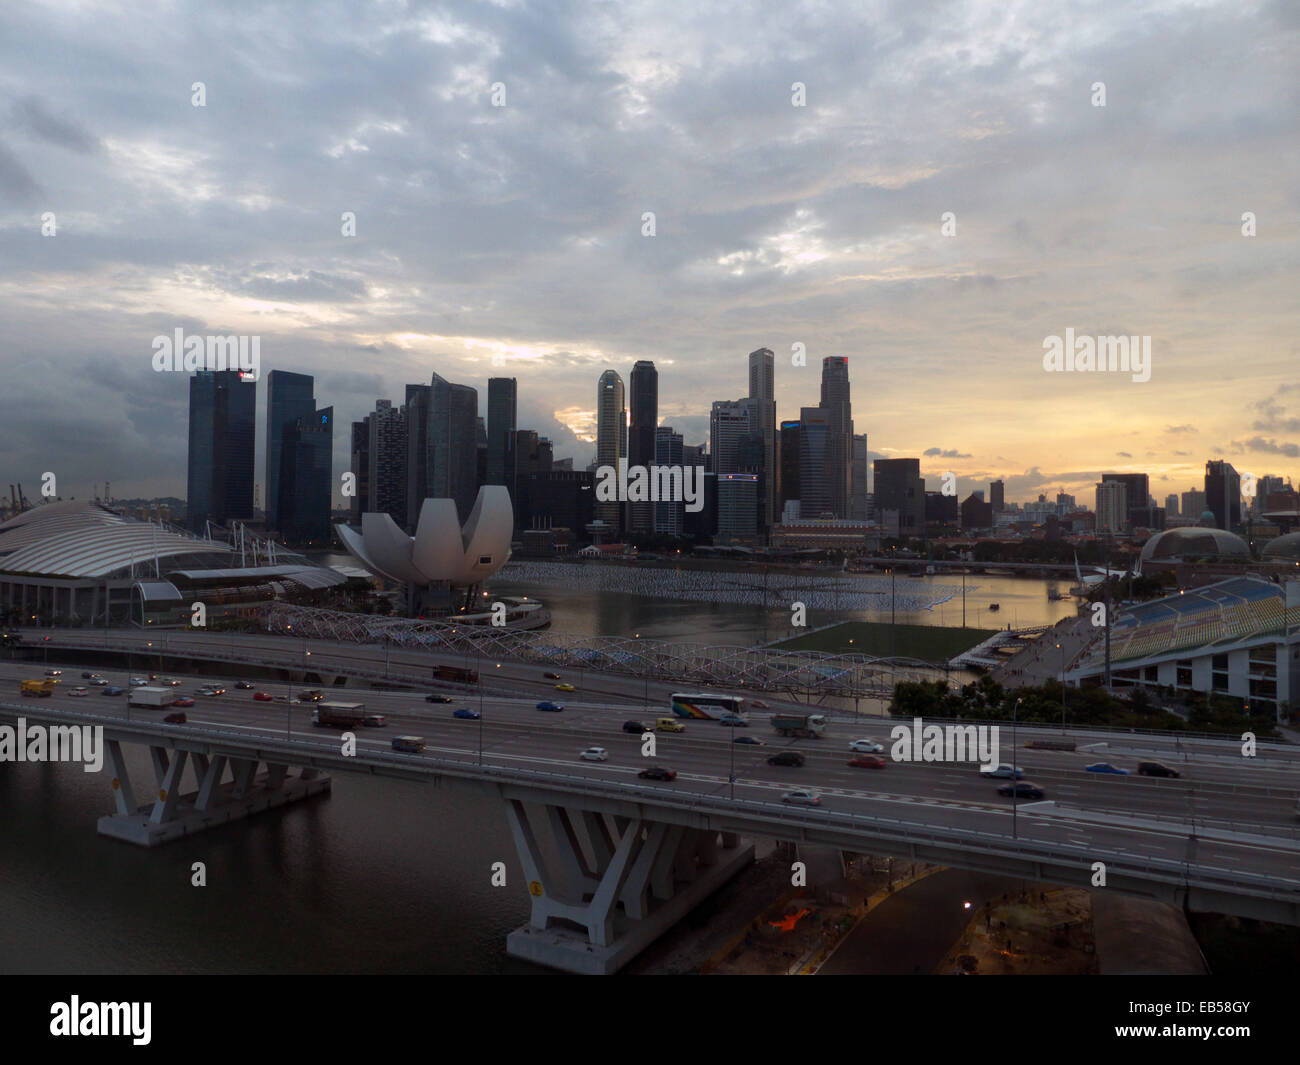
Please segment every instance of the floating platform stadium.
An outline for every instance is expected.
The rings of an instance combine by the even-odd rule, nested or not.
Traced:
[[[1280,720],[1300,693],[1300,581],[1276,582],[1253,576],[1231,578],[1124,609],[1111,627],[1111,674],[1113,687],[1144,686],[1213,693],[1243,699],[1255,710],[1268,710]],[[1105,676],[1105,632],[1100,628],[1090,646],[1066,674],[1067,682],[1096,682]]]

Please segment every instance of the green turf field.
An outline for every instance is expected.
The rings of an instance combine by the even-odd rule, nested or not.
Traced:
[[[771,644],[783,650],[814,650],[832,653],[857,653],[872,656],[890,656],[907,657],[939,663],[960,654],[995,634],[996,630],[899,624],[892,627],[888,623],[847,622],[818,632]],[[891,647],[891,627],[894,633]]]

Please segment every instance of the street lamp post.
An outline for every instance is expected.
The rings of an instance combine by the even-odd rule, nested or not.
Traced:
[[[1018,790],[1019,780],[1016,759],[1016,727],[1018,715],[1018,708],[1022,699],[1018,697],[1013,707],[1012,773],[1013,823],[1013,838],[1017,838],[1018,830],[1017,822]]]
[[[1060,679],[1061,693],[1062,728],[1063,732],[1065,728],[1065,715],[1066,705],[1064,675],[1065,669],[1065,648],[1063,642],[1059,642],[1055,645],[1061,652],[1061,658],[1062,662]]]
[[[481,767],[483,763],[483,741],[484,737],[483,728],[484,697],[483,688],[481,654],[481,645],[476,648],[478,652],[476,661],[480,699],[479,714],[479,763]]]

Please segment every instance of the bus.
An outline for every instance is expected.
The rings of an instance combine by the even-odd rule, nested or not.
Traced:
[[[693,719],[717,720],[726,715],[742,716],[743,698],[738,696],[698,693],[700,694],[672,694],[671,705],[674,714],[679,717]]]

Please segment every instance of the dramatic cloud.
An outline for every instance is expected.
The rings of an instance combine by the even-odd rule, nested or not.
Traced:
[[[967,483],[1005,476],[1008,500],[1092,491],[1091,475],[1029,483],[1025,467],[1082,471],[1111,462],[1121,437],[1158,484],[1192,482],[1208,453],[1177,454],[1167,444],[1300,433],[1276,403],[1300,361],[1293,281],[1300,250],[1295,144],[1300,141],[1300,24],[1292,4],[1243,0],[1139,0],[1135,5],[884,0],[877,4],[684,5],[661,2],[542,4],[345,0],[299,5],[78,3],[0,5],[0,344],[5,361],[0,458],[12,481],[55,470],[67,495],[111,479],[118,495],[185,493],[187,380],[150,370],[150,338],[174,330],[260,335],[263,366],[315,374],[318,401],[336,408],[335,466],[346,468],[349,422],[435,373],[476,387],[484,410],[488,377],[518,378],[520,425],[552,435],[558,456],[588,464],[598,374],[651,358],[659,368],[661,422],[702,443],[711,402],[747,393],[746,353],[763,345],[775,351],[778,418],[818,403],[821,359],[848,356],[854,421],[877,455],[941,458]],[[1071,329],[1079,336],[1151,336],[1150,381],[1124,374],[1045,371],[1043,341]],[[1272,473],[1300,475],[1282,443]],[[973,456],[1001,455],[1000,468],[975,470]],[[1256,215],[1258,236],[1242,235],[1245,211]],[[1096,81],[1106,83],[1105,107],[1092,105]]]

